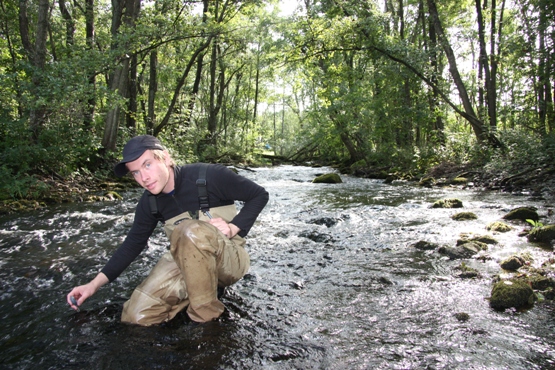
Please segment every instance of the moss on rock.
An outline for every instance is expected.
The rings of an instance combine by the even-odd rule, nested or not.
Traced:
[[[324,174],[317,177],[311,182],[316,183],[330,183],[334,184],[335,183],[342,183],[342,179],[341,178],[338,174],[334,173],[330,173],[328,174]]]
[[[486,229],[490,231],[503,232],[507,232],[512,230],[512,227],[500,221],[496,221],[487,225]]]
[[[456,221],[463,221],[470,220],[474,220],[478,218],[476,214],[472,212],[460,212],[451,216],[452,219]]]
[[[525,307],[533,304],[535,297],[535,295],[530,285],[525,281],[515,279],[510,280],[505,280],[495,283],[492,289],[490,300],[490,306],[495,309],[503,310],[510,307],[518,308]]]
[[[462,208],[463,204],[461,200],[454,198],[449,198],[445,199],[439,200],[433,203],[432,208]]]
[[[503,219],[508,220],[520,220],[525,221],[528,219],[534,220],[535,221],[539,220],[539,216],[535,208],[533,207],[520,207],[512,210],[504,216],[503,215]]]
[[[531,232],[528,235],[528,240],[531,242],[541,242],[548,243],[555,239],[555,225],[546,225],[548,226],[537,227],[533,228]]]

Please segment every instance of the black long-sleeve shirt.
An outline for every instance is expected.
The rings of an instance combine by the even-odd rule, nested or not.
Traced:
[[[235,173],[224,166],[210,164],[207,169],[206,176],[207,189],[210,207],[217,207],[232,204],[236,201],[245,202],[240,211],[231,222],[240,229],[239,236],[246,236],[259,214],[265,206],[269,198],[267,191],[256,183]],[[137,205],[133,224],[126,238],[101,271],[112,281],[116,279],[145,248],[159,220],[152,214],[149,199],[150,192],[145,190]],[[158,211],[164,221],[186,212],[194,213],[198,211],[199,207],[198,189],[196,183],[199,176],[199,170],[200,164],[191,164],[174,168],[175,180],[175,190],[170,194],[161,193],[156,196]]]

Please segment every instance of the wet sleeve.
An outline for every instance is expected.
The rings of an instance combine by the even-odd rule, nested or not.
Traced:
[[[225,167],[219,165],[214,167],[215,182],[217,183],[217,189],[214,190],[218,192],[221,199],[230,199],[243,202],[244,204],[237,216],[231,222],[242,230],[238,234],[243,237],[247,235],[259,215],[269,200],[269,194],[264,188],[253,181],[237,174]],[[210,183],[207,179],[208,185]]]
[[[149,238],[157,225],[157,220],[150,214],[148,202],[144,194],[136,208],[133,224],[124,241],[114,253],[110,259],[101,271],[107,276],[110,282],[116,279],[146,247]]]

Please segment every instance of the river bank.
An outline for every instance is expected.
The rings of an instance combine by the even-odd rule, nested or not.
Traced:
[[[389,182],[400,179],[413,182],[426,187],[448,187],[457,186],[463,188],[472,188],[481,189],[531,197],[544,201],[547,207],[555,207],[555,166],[547,163],[521,166],[518,170],[510,171],[488,170],[487,168],[468,165],[458,165],[448,162],[444,162],[431,168],[424,174],[415,174],[411,171],[391,173],[389,168],[371,167],[339,170],[343,173],[363,178],[380,179]],[[83,202],[93,202],[120,199],[120,193],[137,187],[135,181],[126,177],[119,179],[109,175],[103,176],[95,176],[91,174],[75,175],[65,178],[58,176],[36,176],[37,190],[29,192],[34,196],[23,198],[15,198],[3,199],[0,203],[0,215],[30,211],[46,207],[53,204]],[[507,168],[514,168],[514,164],[507,164]]]

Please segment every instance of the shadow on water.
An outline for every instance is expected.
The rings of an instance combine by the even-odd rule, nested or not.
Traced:
[[[499,273],[498,260],[522,249],[531,252],[539,263],[553,253],[530,244],[515,232],[495,236],[500,242],[488,251],[492,258],[483,262],[468,259],[464,262],[480,271],[480,279],[459,279],[454,269],[461,261],[450,261],[433,252],[412,250],[409,245],[419,239],[452,246],[462,232],[486,233],[485,224],[500,219],[506,211],[516,206],[533,205],[535,201],[503,194],[484,193],[455,189],[421,189],[405,183],[386,185],[378,181],[343,176],[344,184],[326,185],[309,183],[315,175],[329,169],[285,166],[242,173],[266,187],[272,198],[248,238],[248,249],[251,255],[251,271],[222,297],[227,310],[219,321],[203,325],[192,324],[184,312],[164,325],[144,328],[119,323],[122,305],[167,247],[162,230],[157,230],[145,252],[115,281],[104,287],[76,313],[68,308],[64,297],[71,288],[93,278],[125,236],[133,218],[134,205],[140,193],[131,191],[123,202],[67,205],[43,211],[0,220],[0,368],[17,369],[37,368],[102,369],[371,369],[546,369],[555,367],[555,322],[552,303],[538,303],[530,311],[492,311],[488,304],[492,277]],[[433,200],[455,196],[463,201],[466,210],[477,213],[479,219],[458,224],[449,217],[456,211],[428,208]],[[467,313],[468,320],[457,320],[456,313]]]

